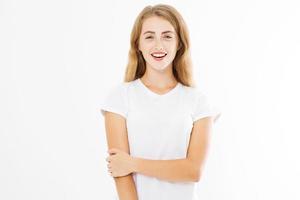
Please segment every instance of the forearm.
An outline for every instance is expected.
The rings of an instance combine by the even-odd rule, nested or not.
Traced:
[[[111,148],[115,147],[118,148],[123,151],[129,153],[129,149],[127,133],[126,128],[126,123],[125,119],[114,113],[110,112],[106,112],[105,117],[105,124],[107,140],[108,147]],[[114,177],[114,179],[116,187],[118,194],[119,200],[138,200],[135,183],[131,174],[129,174],[129,175],[121,177]]]
[[[194,182],[198,180],[196,170],[193,164],[190,160],[186,159],[163,160],[154,160],[139,158],[135,157],[134,160],[134,167],[133,171],[144,175],[154,177],[168,181],[183,182],[188,182],[190,181]]]
[[[119,200],[138,200],[135,184],[133,178],[131,174],[126,176],[120,177],[114,177],[115,182],[117,191],[118,193]]]

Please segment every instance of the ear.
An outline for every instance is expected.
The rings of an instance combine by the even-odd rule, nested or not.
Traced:
[[[179,44],[177,48],[177,52],[182,46],[181,42],[180,41]]]

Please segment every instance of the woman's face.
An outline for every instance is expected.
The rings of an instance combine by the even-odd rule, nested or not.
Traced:
[[[163,70],[168,67],[172,67],[172,62],[175,57],[177,50],[177,46],[178,42],[177,35],[174,28],[169,21],[159,17],[155,16],[147,18],[143,23],[141,34],[139,40],[139,50],[141,51],[146,62],[147,67],[151,67],[157,70]]]

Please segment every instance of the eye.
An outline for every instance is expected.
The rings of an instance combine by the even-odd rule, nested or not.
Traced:
[[[149,37],[146,37],[146,39],[150,39],[154,37],[151,36],[147,36]]]
[[[171,39],[173,37],[169,36],[165,36],[165,38]]]

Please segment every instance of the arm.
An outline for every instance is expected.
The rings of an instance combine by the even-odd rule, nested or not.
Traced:
[[[187,158],[183,159],[169,160],[153,160],[138,158],[134,158],[134,167],[133,171],[139,173],[150,176],[169,181],[192,181],[197,182],[200,180],[200,176],[203,169],[204,164],[208,148],[209,141],[209,137],[212,125],[212,117],[207,117],[196,121],[192,130],[190,141],[188,149]]]
[[[129,153],[129,147],[126,126],[126,121],[124,118],[117,114],[110,112],[105,112],[105,126],[107,139],[107,143],[109,148],[118,148],[128,153]],[[131,174],[129,174],[129,175],[121,177],[114,177],[115,183],[117,189],[118,195],[120,200],[137,200],[137,194],[135,184],[133,178]]]

